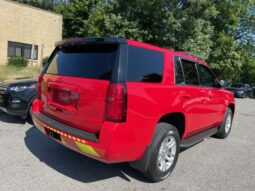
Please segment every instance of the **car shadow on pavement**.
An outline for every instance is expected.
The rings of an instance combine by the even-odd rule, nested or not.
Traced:
[[[127,163],[111,164],[106,164],[90,158],[69,149],[54,141],[50,139],[40,132],[37,128],[33,126],[26,131],[26,135],[24,139],[25,144],[31,153],[35,156],[42,162],[59,172],[73,179],[86,183],[93,182],[115,177],[119,177],[126,181],[131,181],[129,177],[136,179],[143,182],[150,182],[145,178],[143,177],[141,173],[130,167]]]
[[[14,116],[6,114],[2,112],[0,112],[0,121],[7,123],[12,123],[21,124],[25,124],[26,122],[27,121],[17,116]]]

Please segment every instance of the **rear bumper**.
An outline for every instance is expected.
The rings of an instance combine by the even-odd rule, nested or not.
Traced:
[[[32,119],[35,126],[42,132],[46,135],[50,137],[54,140],[62,144],[67,147],[80,153],[97,159],[106,162],[105,159],[105,149],[96,147],[89,142],[85,137],[80,135],[81,136],[72,135],[76,134],[79,130],[77,129],[78,131],[75,131],[71,130],[74,133],[72,134],[69,132],[71,131],[65,128],[68,127],[56,121],[53,122],[56,122],[52,124],[53,120],[42,114],[38,112],[33,112]],[[59,138],[58,139],[53,137],[52,134],[53,133],[57,134]],[[50,119],[50,120],[46,122],[44,120],[46,119]]]
[[[55,130],[59,132],[65,133],[69,135],[73,135],[71,136],[76,138],[74,139],[88,140],[96,143],[98,142],[98,138],[97,134],[96,134],[78,129],[73,127],[59,122],[50,118],[43,114],[39,112],[34,112],[36,113],[33,113],[34,120],[42,126],[48,130],[54,131]]]
[[[141,149],[140,144],[137,148],[136,140],[137,141],[134,137],[133,132],[128,130],[127,125],[111,122],[104,122],[100,130],[100,134],[99,135],[89,132],[64,124],[49,117],[39,111],[39,101],[35,100],[33,103],[32,112],[33,113],[32,118],[35,125],[40,131],[49,137],[67,147],[82,154],[100,161],[107,163],[126,162],[130,161],[134,161],[138,159],[142,156],[146,146]],[[52,136],[52,133],[57,135],[56,137]]]

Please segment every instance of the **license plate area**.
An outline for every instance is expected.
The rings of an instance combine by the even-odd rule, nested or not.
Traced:
[[[76,87],[70,85],[54,82],[49,82],[47,90],[47,101],[48,107],[54,110],[55,111],[62,112],[66,113],[73,114],[77,113],[77,109],[79,97],[80,96],[79,89]]]
[[[53,131],[49,130],[48,131],[48,135],[54,139],[59,140],[57,141],[61,141],[61,137],[60,134],[57,133]]]

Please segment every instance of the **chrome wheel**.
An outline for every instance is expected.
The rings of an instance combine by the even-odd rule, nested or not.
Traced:
[[[231,128],[232,119],[231,114],[232,113],[229,113],[226,120],[225,127],[225,133],[228,134]]]
[[[176,141],[174,137],[172,136],[167,136],[162,142],[160,146],[157,158],[157,163],[158,167],[161,172],[166,172],[171,167],[174,162],[175,157],[177,148]]]

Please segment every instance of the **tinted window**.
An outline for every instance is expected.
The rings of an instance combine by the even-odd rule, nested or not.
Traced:
[[[215,87],[215,79],[213,75],[211,73],[208,68],[202,65],[198,65],[199,74],[200,80],[200,85],[210,87]]]
[[[175,60],[175,80],[176,84],[185,84],[184,77],[182,69],[181,63],[178,57],[176,57]]]
[[[183,60],[181,60],[185,78],[185,84],[192,85],[199,85],[199,81],[198,77],[195,63],[189,61]]]
[[[116,61],[117,45],[90,45],[88,46],[77,46],[65,48],[57,51],[50,64],[46,72],[47,73],[68,76],[80,77],[96,79],[109,80],[111,79],[113,65]]]
[[[144,82],[161,82],[162,80],[163,69],[164,61],[164,55],[163,53],[147,49],[131,46],[130,46],[128,50],[128,62],[127,77],[127,81]]]

